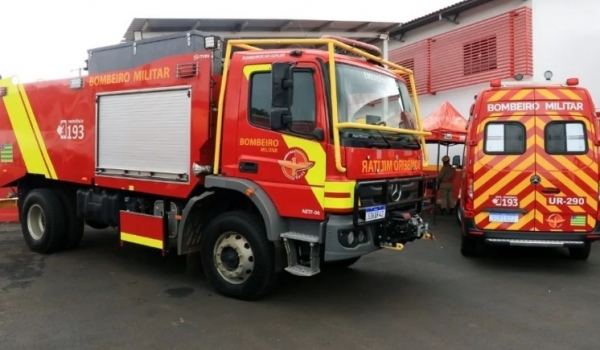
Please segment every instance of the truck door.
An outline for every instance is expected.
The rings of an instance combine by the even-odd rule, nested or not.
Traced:
[[[510,97],[527,97],[528,93],[522,90],[501,91],[487,92],[483,97],[486,102],[482,104],[483,108],[479,115],[478,135],[473,167],[473,193],[476,227],[486,230],[523,231],[535,231],[536,192],[531,183],[535,180],[536,166],[535,142],[536,138],[535,118],[532,113],[511,110]],[[494,112],[499,105],[500,112]],[[529,102],[521,100],[517,102]]]
[[[571,91],[569,100],[560,90],[536,89],[536,101],[540,107],[540,112],[537,117],[537,126],[540,142],[536,144],[537,162],[537,171],[540,181],[536,187],[537,195],[537,231],[590,232],[596,225],[598,183],[597,158],[596,148],[594,145],[595,119],[584,116],[584,111],[575,111],[577,106],[583,107],[583,99],[572,101],[576,94]]]
[[[324,94],[321,77],[316,65],[310,62],[299,62],[294,69],[294,91],[292,111],[293,123],[290,130],[276,131],[270,130],[271,95],[272,85],[270,64],[250,64],[243,67],[243,81],[239,105],[240,115],[238,125],[237,158],[238,164],[236,177],[253,180],[264,190],[275,204],[281,216],[323,219],[324,188],[326,173],[326,158],[324,149],[325,143],[317,140],[310,134],[317,128],[326,130],[326,114],[323,99]]]

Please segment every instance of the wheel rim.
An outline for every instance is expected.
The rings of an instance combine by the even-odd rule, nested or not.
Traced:
[[[243,236],[235,232],[230,231],[222,234],[215,244],[213,253],[214,255],[214,265],[221,276],[228,282],[234,284],[240,284],[246,281],[252,274],[254,266],[254,257],[253,252],[249,243]]]
[[[37,240],[41,239],[44,233],[45,229],[45,218],[44,213],[42,209],[38,204],[33,204],[30,208],[28,212],[27,219],[27,224],[28,230],[33,239]]]

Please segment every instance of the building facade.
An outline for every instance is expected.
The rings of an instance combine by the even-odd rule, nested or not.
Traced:
[[[570,77],[579,77],[581,85],[587,87],[596,101],[600,105],[600,73],[595,64],[600,58],[600,52],[595,47],[600,37],[600,28],[595,19],[596,13],[600,13],[600,0],[491,0],[486,1],[466,0],[427,16],[438,16],[437,21],[430,20],[419,26],[420,19],[405,23],[398,31],[390,33],[389,59],[414,70],[422,116],[426,117],[446,101],[450,102],[466,119],[475,96],[494,79],[512,80],[517,73],[523,74],[525,80],[543,80],[543,73],[548,70],[553,72],[552,82],[563,82]],[[463,11],[451,13],[453,6],[464,5],[472,2],[471,7]],[[450,147],[450,155],[462,154],[462,146]],[[431,161],[435,160],[437,147],[430,146]]]

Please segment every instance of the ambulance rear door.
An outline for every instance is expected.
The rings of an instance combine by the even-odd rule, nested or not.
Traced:
[[[477,141],[473,171],[474,180],[473,184],[475,219],[476,226],[483,230],[521,231],[526,232],[535,231],[536,192],[532,183],[536,175],[536,155],[535,151],[536,133],[533,89],[506,89],[486,92],[478,118]]]
[[[536,146],[537,158],[537,173],[541,182],[536,186],[537,196],[537,231],[552,232],[591,232],[596,224],[596,215],[598,207],[597,197],[599,180],[597,163],[598,157],[594,142],[596,125],[594,116],[584,105],[585,96],[580,90],[536,88],[535,99],[539,106],[537,118],[538,141]]]

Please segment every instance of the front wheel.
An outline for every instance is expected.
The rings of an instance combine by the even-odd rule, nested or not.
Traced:
[[[235,211],[222,214],[211,221],[202,235],[201,244],[201,259],[204,270],[209,281],[220,294],[242,300],[252,300],[260,298],[270,292],[276,283],[277,275],[275,269],[275,251],[273,243],[269,241],[262,221],[254,215],[243,211]]]

